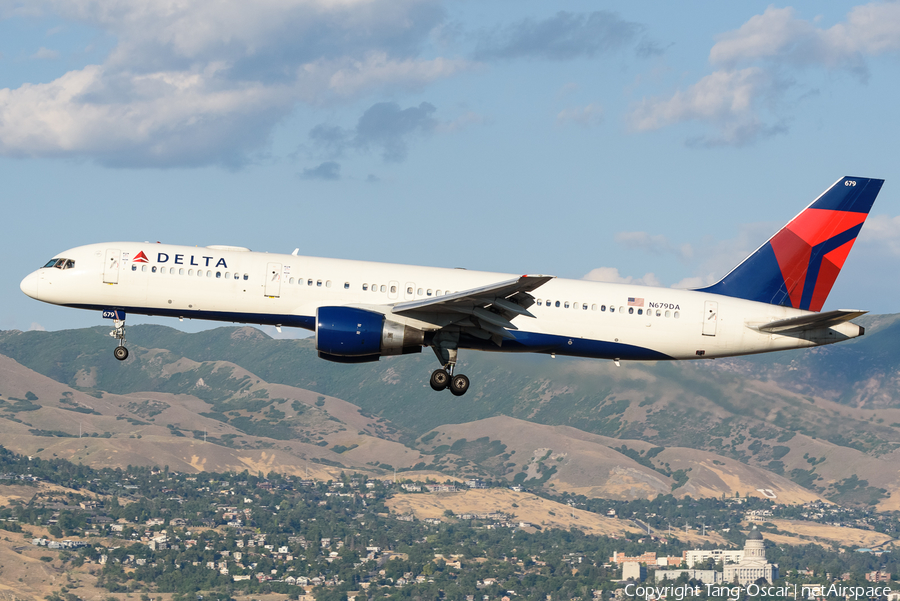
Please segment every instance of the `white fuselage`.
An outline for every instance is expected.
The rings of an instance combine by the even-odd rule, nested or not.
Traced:
[[[485,286],[516,277],[508,274],[253,252],[231,247],[196,247],[127,242],[113,242],[78,247],[57,255],[75,262],[70,268],[41,268],[24,279],[22,288],[29,296],[53,304],[95,310],[119,309],[132,313],[315,329],[316,309],[325,306],[355,306],[390,315],[392,305]],[[528,309],[535,317],[519,316],[514,319],[516,341],[507,340],[499,347],[491,341],[463,343],[459,346],[500,351],[540,352],[623,360],[689,359],[720,357],[806,347],[840,341],[860,335],[862,329],[851,322],[788,336],[757,331],[754,326],[810,313],[802,310],[694,291],[555,278],[530,293],[538,302]],[[401,318],[403,322],[425,329],[437,329],[433,322]]]

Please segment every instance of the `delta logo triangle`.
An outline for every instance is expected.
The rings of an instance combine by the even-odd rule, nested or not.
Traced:
[[[134,257],[133,262],[136,263],[149,263],[149,261],[143,251],[139,251],[139,253]]]

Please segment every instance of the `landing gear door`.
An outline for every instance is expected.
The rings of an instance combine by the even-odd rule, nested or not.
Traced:
[[[117,249],[107,249],[106,251],[103,275],[103,282],[110,284],[118,284],[119,272],[121,260],[121,251]]]
[[[282,271],[282,263],[268,263],[267,267],[265,285],[265,296],[270,297],[280,297],[280,291]]]
[[[702,332],[703,336],[716,336],[717,325],[718,303],[713,301],[706,301],[704,304],[704,312]]]

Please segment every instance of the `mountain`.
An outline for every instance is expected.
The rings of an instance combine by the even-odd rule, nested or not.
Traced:
[[[472,388],[463,398],[431,391],[426,379],[437,363],[430,352],[358,365],[335,365],[318,359],[311,340],[274,340],[252,327],[231,327],[190,334],[159,326],[129,327],[131,358],[121,363],[113,359],[106,328],[50,332],[1,332],[0,431],[20,449],[35,453],[40,447],[80,461],[118,463],[149,461],[188,468],[273,470],[304,474],[308,462],[311,469],[434,470],[462,477],[500,478],[595,496],[631,498],[675,491],[677,495],[710,496],[755,493],[766,489],[785,501],[798,502],[822,497],[849,503],[876,504],[883,509],[900,509],[900,475],[894,467],[900,448],[898,316],[866,316],[867,336],[847,343],[809,350],[705,362],[613,365],[609,362],[542,356],[463,352],[458,368],[472,379]],[[76,434],[76,421],[92,428],[88,447],[76,438],[51,438],[48,433]]]

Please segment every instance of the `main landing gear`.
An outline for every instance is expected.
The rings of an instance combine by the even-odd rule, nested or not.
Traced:
[[[125,346],[125,321],[124,320],[115,319],[114,324],[114,329],[110,332],[110,336],[118,339],[118,344],[114,351],[115,358],[120,361],[124,361],[128,357],[129,353]]]
[[[443,364],[441,368],[434,371],[431,375],[429,383],[433,390],[440,391],[449,388],[452,394],[456,396],[462,396],[468,390],[470,383],[469,379],[464,375],[454,373],[457,357],[457,349],[443,346],[435,346],[433,349],[438,358]]]

